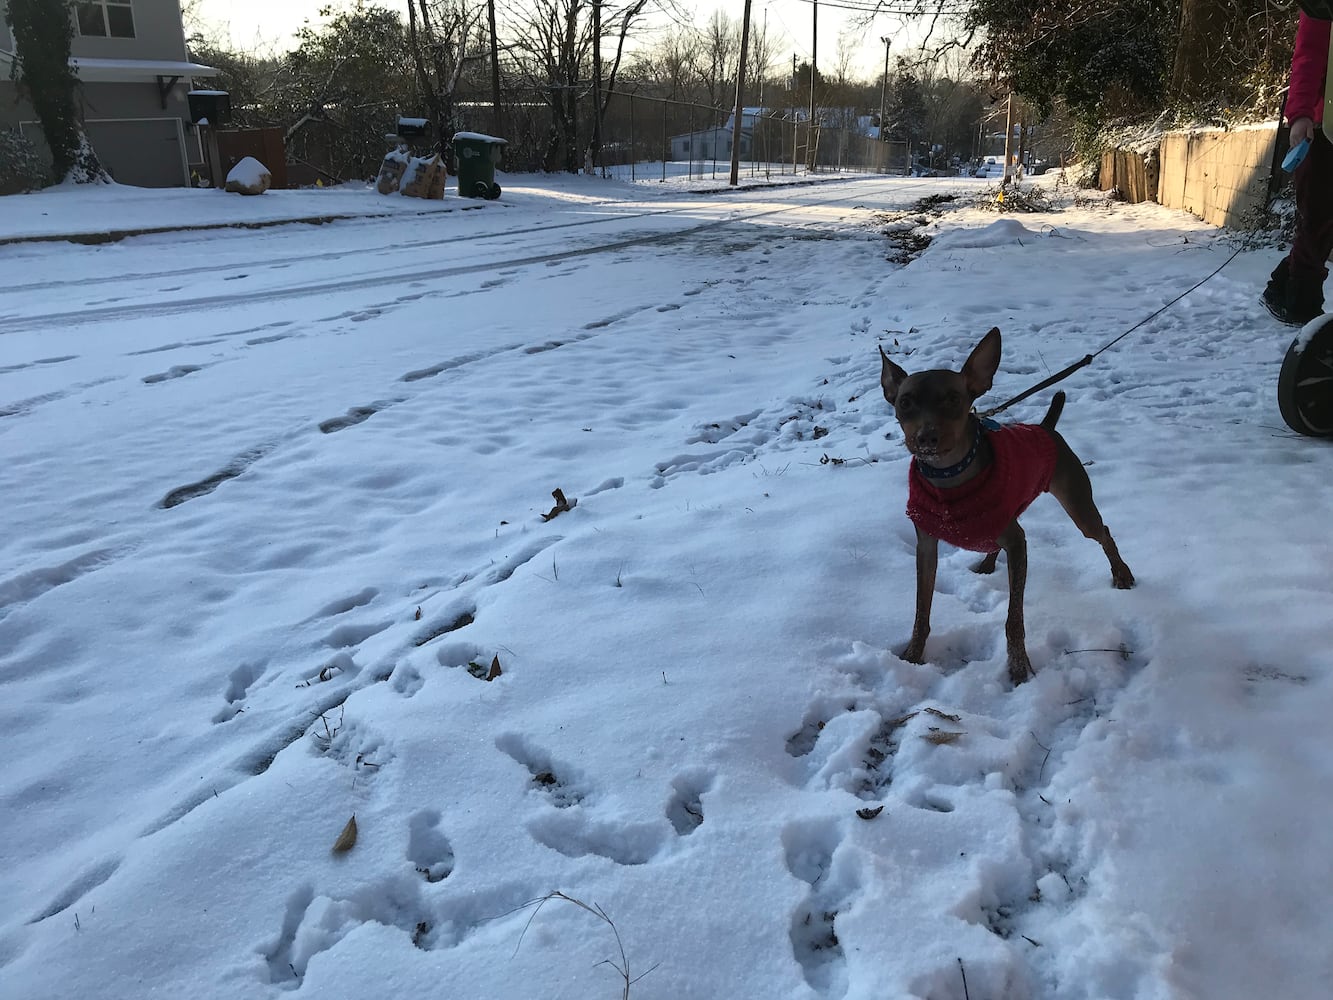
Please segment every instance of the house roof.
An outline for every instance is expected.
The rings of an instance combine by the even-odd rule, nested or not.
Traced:
[[[166,60],[101,59],[72,57],[69,61],[81,81],[88,82],[143,82],[154,81],[159,77],[195,77],[206,78],[221,75],[218,69],[194,62]],[[0,49],[0,74],[7,78],[9,74],[9,66],[14,62],[14,53]]]
[[[215,77],[221,74],[219,70],[205,65],[186,61],[158,60],[102,59],[75,57],[69,60],[80,80],[87,82],[115,82],[150,81],[160,77]]]

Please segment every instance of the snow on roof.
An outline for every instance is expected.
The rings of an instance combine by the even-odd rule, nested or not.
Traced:
[[[81,80],[88,82],[146,81],[162,76],[216,77],[221,74],[219,70],[205,65],[187,61],[156,60],[112,59],[73,57],[68,61]]]

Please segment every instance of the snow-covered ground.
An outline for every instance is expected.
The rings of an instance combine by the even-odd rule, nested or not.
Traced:
[[[878,385],[880,343],[908,370],[958,364],[992,324],[1006,337],[994,403],[1105,344],[1223,262],[1232,248],[1195,219],[1154,207],[1101,204],[1005,219],[954,202],[918,219],[936,243],[905,267],[889,262],[886,214],[979,182],[874,177],[719,195],[584,179],[508,177],[498,203],[427,203],[355,189],[238,196],[100,188],[0,199],[0,236],[352,215],[327,224],[164,233],[91,247],[52,242],[0,246],[0,723],[6,765],[0,775],[0,995],[17,998],[613,998],[756,998],[972,1000],[1323,998],[1333,977],[1333,743],[1333,580],[1328,445],[1286,431],[1274,400],[1278,365],[1289,340],[1255,299],[1278,252],[1254,250],[1070,379],[1061,429],[1082,458],[1138,587],[1114,592],[1103,557],[1048,496],[1029,510],[1028,645],[1038,676],[1011,690],[1005,668],[1006,575],[973,576],[968,553],[945,551],[925,666],[899,660],[912,623],[914,536],[903,513],[909,457]],[[1005,416],[1034,420],[1049,401],[1042,393]],[[352,815],[356,845],[331,851]]]

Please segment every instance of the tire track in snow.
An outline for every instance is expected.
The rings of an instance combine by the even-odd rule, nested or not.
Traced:
[[[413,270],[399,268],[380,274],[340,278],[238,294],[218,294],[159,302],[120,304],[99,308],[54,312],[30,316],[0,316],[0,332],[12,333],[130,319],[144,319],[189,311],[231,307],[326,295],[430,281],[503,269],[546,264],[679,240],[684,237],[773,216],[858,200],[862,191],[834,198],[788,205],[716,219],[678,230],[646,234],[575,249],[567,248],[498,261],[440,266]]]
[[[457,244],[458,236],[401,243],[391,243],[370,247],[286,255],[260,260],[249,260],[230,265],[198,266],[184,268],[79,279],[77,283],[82,289],[102,284],[122,285],[126,282],[156,280],[203,274],[218,278],[230,271],[252,271],[308,262],[338,260],[390,252],[405,252]],[[469,236],[468,242],[499,239],[571,228],[606,224],[682,213],[698,207],[690,204],[684,207],[512,229]],[[72,283],[68,279],[13,285],[0,290],[0,296],[67,287]]]

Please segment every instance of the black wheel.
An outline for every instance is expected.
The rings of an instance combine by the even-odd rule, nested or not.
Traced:
[[[485,199],[489,198],[491,185],[484,181],[476,181],[474,184],[473,196]]]
[[[1278,386],[1278,401],[1282,417],[1292,429],[1302,434],[1319,437],[1333,437],[1333,314],[1325,314],[1313,320],[1303,328],[1288,350],[1280,371]]]
[[[501,186],[497,183],[493,183],[490,187],[487,197],[491,200],[497,200],[501,195]]]

